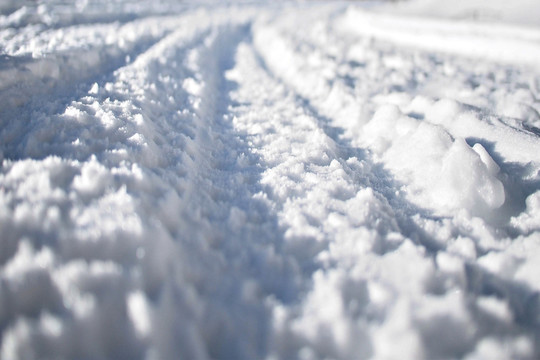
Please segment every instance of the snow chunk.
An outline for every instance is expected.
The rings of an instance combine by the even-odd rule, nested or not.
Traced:
[[[487,216],[492,211],[502,206],[505,200],[504,186],[497,176],[500,169],[482,145],[476,143],[472,149],[462,138],[455,139],[441,126],[419,121],[403,115],[396,105],[386,105],[379,109],[364,129],[363,140],[379,154],[386,165],[397,175],[399,180],[410,183],[407,194],[424,206],[448,210],[465,209],[476,215]],[[434,113],[429,116],[437,118],[440,123],[449,123],[460,111],[460,106],[454,101],[440,101],[432,107]]]
[[[149,312],[149,305],[145,295],[141,291],[137,291],[132,293],[128,295],[127,301],[128,307],[128,312],[131,319],[133,323],[138,335],[143,338],[149,335],[151,328],[151,315]]]
[[[94,95],[98,94],[99,90],[99,85],[96,83],[94,83],[89,91],[89,94]]]
[[[500,170],[500,168],[481,144],[477,143],[472,148],[480,157],[481,161],[483,162],[487,169],[490,174],[494,176],[498,174]]]
[[[460,139],[456,139],[454,143],[450,148],[444,158],[440,175],[439,187],[434,192],[438,202],[450,208],[457,208],[462,207],[470,210],[476,214],[481,214],[492,209],[500,208],[505,200],[505,194],[503,184],[492,174],[495,169],[493,165],[493,161],[486,152],[482,152],[482,155],[487,155],[486,161],[488,165],[484,163],[479,155],[468,146],[464,140]]]
[[[463,110],[461,105],[456,101],[452,99],[445,98],[438,101],[430,107],[428,109],[426,112],[426,118],[430,120],[436,124],[450,124]]]
[[[526,202],[526,210],[517,216],[511,218],[511,224],[520,230],[525,233],[529,233],[532,231],[536,231],[540,230],[540,190],[527,197]]]
[[[108,169],[98,162],[96,157],[92,156],[89,162],[84,164],[81,170],[81,174],[76,176],[73,181],[73,189],[80,193],[81,195],[89,197],[95,197],[103,194],[112,184],[111,174],[109,173]]]
[[[510,324],[513,320],[513,315],[507,303],[504,302],[494,297],[479,297],[477,300],[477,305],[481,310],[486,312],[507,324]]]

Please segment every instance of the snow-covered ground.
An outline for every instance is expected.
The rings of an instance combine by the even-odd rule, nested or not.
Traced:
[[[536,359],[540,357],[540,30],[535,25],[534,1],[524,1],[511,12],[458,12],[460,1],[448,12],[427,0],[393,6],[375,3],[311,2],[187,3],[172,1],[5,1],[0,1],[0,265],[0,359]]]
[[[400,2],[389,7],[383,7],[384,11],[417,16],[430,16],[440,18],[448,18],[460,20],[470,20],[486,22],[505,22],[528,26],[536,26],[540,25],[540,2],[536,0],[454,0],[450,1],[440,0],[401,0]]]

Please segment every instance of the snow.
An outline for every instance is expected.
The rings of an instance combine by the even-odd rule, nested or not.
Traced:
[[[459,20],[471,20],[485,22],[504,22],[529,26],[536,26],[540,25],[540,20],[537,15],[540,10],[540,3],[535,0],[515,0],[511,2],[503,0],[455,0],[451,2],[447,2],[439,0],[415,0],[413,1],[403,2],[392,5],[390,9],[385,9],[385,11],[394,11],[398,13],[403,14],[426,17],[448,18]]]
[[[109,359],[441,359],[539,358],[540,354],[540,72],[540,30],[533,15],[536,1],[520,0],[506,11],[503,2],[417,0],[389,5],[376,2],[161,2],[88,0],[0,3],[0,359],[84,358]]]

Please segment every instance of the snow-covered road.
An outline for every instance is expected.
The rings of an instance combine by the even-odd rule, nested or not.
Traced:
[[[386,13],[375,3],[261,3],[220,5],[98,0],[30,4],[0,17],[0,359],[532,359],[540,355],[540,28],[414,17]],[[1,11],[16,3],[5,1]]]

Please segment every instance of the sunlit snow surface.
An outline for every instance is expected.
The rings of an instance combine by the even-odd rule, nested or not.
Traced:
[[[540,355],[540,30],[534,27],[412,17],[375,11],[377,4],[313,3],[188,4],[168,1],[149,2],[91,1],[26,2],[1,1],[0,36],[0,359],[21,359],[536,359]]]

